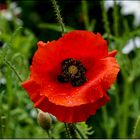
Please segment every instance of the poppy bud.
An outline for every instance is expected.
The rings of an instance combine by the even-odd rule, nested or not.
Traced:
[[[50,114],[46,112],[44,112],[40,110],[39,109],[38,117],[37,115],[37,120],[40,126],[45,130],[46,130],[50,129],[52,122],[52,120]]]

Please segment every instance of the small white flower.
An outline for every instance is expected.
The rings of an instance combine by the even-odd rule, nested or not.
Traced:
[[[13,19],[13,16],[11,12],[7,10],[3,10],[2,12],[1,10],[1,16],[7,20],[10,21]]]
[[[30,114],[30,115],[32,118],[36,118],[37,116],[37,111],[35,109],[31,109]]]
[[[12,4],[11,2],[9,8],[11,9],[15,9],[17,7],[17,3],[16,2],[12,2]]]
[[[23,10],[19,7],[15,7],[17,8],[13,9],[13,14],[15,15],[19,15],[22,11]]]
[[[6,84],[6,79],[5,78],[1,78],[0,80],[0,84]]]
[[[128,54],[133,50],[135,49],[133,48],[140,48],[140,38],[139,37],[135,37],[135,38],[129,40],[128,42],[122,50],[122,53],[127,54]]]
[[[135,27],[136,26],[140,24],[140,1],[136,0],[137,1],[123,0],[125,1],[122,0],[118,0],[116,1],[118,5],[119,3],[122,7],[121,11],[123,15],[134,14],[135,19],[134,22]],[[114,3],[114,1],[112,0],[105,0],[105,6],[107,10],[111,7],[113,7]]]

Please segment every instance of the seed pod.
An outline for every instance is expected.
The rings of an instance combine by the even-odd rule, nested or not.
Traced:
[[[52,120],[49,113],[41,111],[40,109],[37,117],[37,120],[40,126],[45,130],[47,130],[51,128]]]

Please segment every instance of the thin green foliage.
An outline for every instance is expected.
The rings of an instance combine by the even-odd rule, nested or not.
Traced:
[[[68,126],[68,124],[66,123],[64,123],[67,135],[70,140],[71,136]]]
[[[88,30],[89,28],[89,20],[88,16],[89,18],[88,13],[88,4],[86,0],[82,0],[81,2],[82,10],[83,17],[85,26],[85,29]]]
[[[116,0],[114,0],[114,5],[113,12],[114,24],[113,22],[114,29],[113,27],[114,31],[115,36],[118,36],[119,34],[118,29],[119,31],[119,21],[118,8]]]
[[[100,4],[101,3],[102,14],[102,18],[105,31],[109,37],[110,33],[111,35],[110,26],[109,24],[107,12],[104,5],[104,0],[101,0]]]
[[[139,116],[136,122],[134,127],[133,138],[140,138],[140,116]]]
[[[65,29],[62,17],[61,16],[59,6],[57,4],[56,0],[51,0],[54,8],[54,12],[55,11],[58,22],[60,24],[61,28],[62,32],[61,30],[62,34],[63,35],[65,31]]]
[[[22,81],[22,80],[18,73],[16,69],[10,62],[5,59],[4,62],[8,65],[10,69],[14,71],[14,72],[18,78],[21,83]]]
[[[62,32],[62,28],[61,30],[60,25],[53,23],[41,23],[37,26],[40,28],[44,29],[48,29],[60,32]],[[65,32],[69,32],[73,30],[75,29],[73,27],[65,26]]]
[[[80,137],[80,138],[85,139],[86,139],[91,135],[95,132],[94,131],[93,128],[88,126],[85,122],[80,122],[82,123],[78,123],[74,126]]]

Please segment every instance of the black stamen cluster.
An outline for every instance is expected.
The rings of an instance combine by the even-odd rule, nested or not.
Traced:
[[[61,71],[62,73],[61,74],[57,76],[58,81],[63,83],[64,82],[69,82],[73,85],[71,86],[79,86],[86,82],[87,80],[85,76],[86,69],[81,63],[79,60],[76,60],[72,58],[69,58],[65,60],[61,63],[62,67],[62,71]],[[77,72],[74,74],[73,74],[69,72],[69,67],[71,66],[75,66],[77,68]]]

